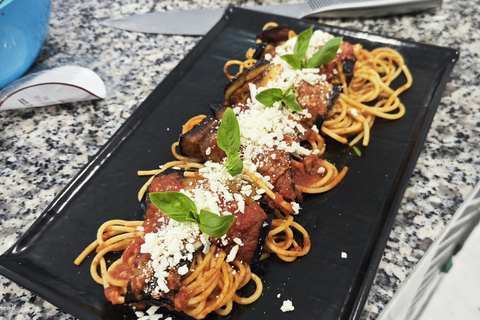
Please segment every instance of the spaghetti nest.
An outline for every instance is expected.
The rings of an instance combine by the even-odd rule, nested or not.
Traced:
[[[226,262],[226,253],[213,244],[207,253],[199,252],[196,256],[189,268],[189,272],[182,278],[181,287],[179,294],[184,302],[183,312],[197,319],[203,319],[209,313],[214,311],[222,315],[230,313],[234,302],[244,305],[254,303],[260,296],[264,287],[258,276],[252,273],[248,263],[236,260],[230,263]],[[103,224],[98,230],[97,239],[82,252],[74,262],[78,265],[95,249],[96,254],[92,261],[90,270],[92,278],[98,283],[103,286],[106,291],[110,288],[122,288],[123,292],[114,292],[109,294],[110,297],[114,296],[118,299],[112,302],[120,304],[125,303],[125,295],[127,291],[128,281],[123,276],[119,276],[115,269],[124,262],[122,258],[115,260],[108,268],[105,255],[110,252],[124,251],[139,237],[144,237],[140,227],[145,222],[139,221],[112,220]],[[255,285],[254,292],[247,297],[240,296],[238,292],[252,280]]]
[[[354,76],[349,85],[346,84],[346,80],[339,68],[344,90],[324,122],[321,132],[340,142],[353,146],[362,140],[362,145],[367,146],[370,139],[370,132],[376,117],[392,120],[401,118],[405,113],[405,108],[398,96],[412,86],[412,76],[404,62],[403,57],[395,50],[388,48],[378,48],[368,52],[360,45],[356,45],[353,50],[357,60],[354,71]],[[392,82],[403,73],[406,78],[406,83],[396,89],[392,89]]]

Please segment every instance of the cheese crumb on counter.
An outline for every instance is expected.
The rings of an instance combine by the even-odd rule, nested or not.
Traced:
[[[161,314],[158,314],[156,313],[159,308],[158,306],[151,306],[150,308],[145,311],[136,311],[135,314],[137,316],[138,320],[158,320],[163,319],[164,315],[160,313]],[[172,320],[172,317],[168,317],[163,320]]]
[[[291,300],[286,300],[282,302],[284,303],[283,304],[281,308],[280,308],[282,312],[289,312],[294,311],[294,307],[293,304]]]

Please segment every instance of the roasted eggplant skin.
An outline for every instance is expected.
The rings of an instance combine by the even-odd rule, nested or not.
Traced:
[[[262,202],[260,205],[265,211],[267,215],[267,219],[263,222],[260,232],[258,240],[258,244],[253,256],[252,260],[252,264],[258,263],[261,257],[270,231],[273,218],[273,209],[266,204],[267,203]]]
[[[264,53],[266,48],[268,44],[269,43],[262,42],[260,43],[259,43],[255,51],[252,56],[253,59],[258,60],[263,58],[264,57]]]
[[[223,104],[210,104],[209,107],[210,111],[211,111],[214,118],[218,120],[221,120],[227,108],[228,107]]]
[[[338,99],[340,95],[343,91],[343,86],[334,86],[332,89],[327,109],[328,109],[328,112],[332,109]],[[326,117],[326,114],[321,116],[317,116],[316,120],[316,124],[317,128],[321,128]]]
[[[211,116],[206,116],[200,123],[196,125],[190,130],[184,134],[180,135],[179,142],[180,153],[186,156],[203,160],[210,160],[218,162],[226,156],[225,152],[217,146],[217,130],[220,123],[218,120]]]
[[[215,120],[213,117],[207,116],[199,124],[195,125],[192,129],[185,133],[180,136],[179,141],[180,152],[184,155],[188,155],[190,157],[198,158],[202,158],[202,154],[200,150],[200,143],[205,137],[209,131],[217,125]]]
[[[244,85],[252,81],[270,67],[270,62],[263,59],[261,59],[256,62],[255,66],[254,66],[243,71],[243,72],[232,79],[227,83],[224,89],[224,98],[227,103],[232,103],[232,96],[245,86]]]
[[[257,60],[264,59],[264,58],[267,53],[272,55],[273,57],[275,54],[275,46],[269,43],[268,43],[263,42],[258,44],[256,49],[252,56],[253,59]]]
[[[354,69],[356,61],[355,57],[353,56],[351,60],[344,60],[342,63],[342,67],[344,76],[346,77],[346,81],[347,85],[349,84],[352,79],[354,75]]]
[[[288,40],[289,38],[289,34],[290,30],[288,27],[282,26],[278,26],[276,27],[272,27],[262,31],[260,34],[258,34],[256,38],[266,43],[272,44],[276,46]]]

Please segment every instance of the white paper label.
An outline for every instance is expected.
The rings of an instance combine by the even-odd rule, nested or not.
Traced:
[[[105,98],[106,94],[106,89],[102,80],[94,72],[84,68],[73,66],[66,66],[33,74],[16,81],[1,91],[0,92],[0,110],[13,109],[29,107],[36,107],[90,100],[101,99]]]

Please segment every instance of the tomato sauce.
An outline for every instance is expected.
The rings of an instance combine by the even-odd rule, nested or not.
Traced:
[[[292,167],[295,184],[302,186],[308,186],[312,185],[317,182],[324,177],[327,172],[325,170],[323,173],[323,160],[314,155],[309,155],[304,158],[301,162],[297,161],[292,161],[293,166]]]
[[[245,208],[243,213],[238,212],[233,214],[237,217],[236,218],[226,235],[226,244],[225,246],[221,240],[214,238],[210,238],[210,241],[218,245],[228,254],[233,247],[237,244],[233,239],[237,238],[241,240],[242,244],[239,247],[236,258],[242,261],[250,261],[252,260],[257,247],[261,228],[263,223],[267,218],[267,216],[263,209],[254,201],[246,201]]]

